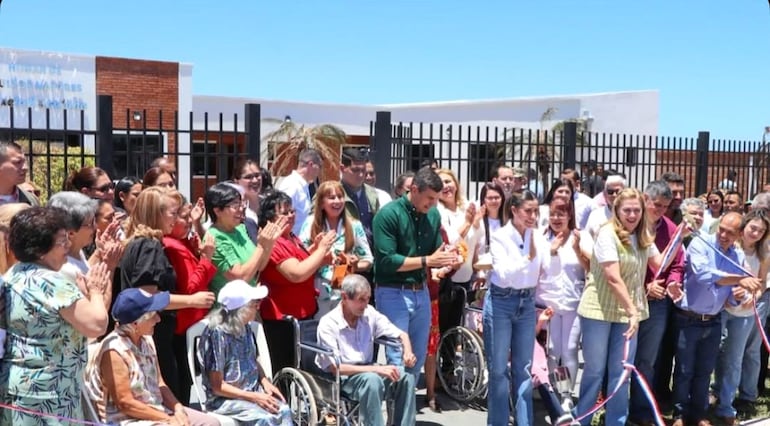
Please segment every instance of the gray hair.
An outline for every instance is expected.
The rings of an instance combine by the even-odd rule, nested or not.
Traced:
[[[242,336],[245,332],[248,321],[246,309],[248,305],[245,305],[233,311],[229,311],[222,306],[219,306],[213,309],[208,315],[209,323],[209,327],[213,329],[218,328],[227,333],[236,336]]]
[[[364,293],[370,293],[371,289],[369,284],[365,277],[361,275],[357,274],[350,274],[344,278],[341,284],[342,291],[349,299],[353,299],[358,295]]]
[[[321,157],[320,153],[316,150],[311,148],[304,149],[306,150],[301,151],[298,157],[299,163],[300,165],[305,163],[311,161],[316,164],[322,164]]]
[[[125,324],[118,324],[117,330],[122,332],[126,334],[131,334],[135,333],[135,328],[137,324],[147,321],[155,315],[155,311],[145,313],[136,320],[131,323]]]
[[[666,181],[662,180],[655,180],[657,181],[652,181],[647,184],[644,190],[644,194],[653,199],[661,198],[669,200],[673,198],[673,194],[669,186]]]
[[[763,192],[758,194],[754,197],[752,203],[752,209],[770,209],[770,193]]]
[[[69,226],[71,230],[79,229],[84,224],[87,219],[95,217],[98,210],[99,204],[98,200],[94,200],[79,192],[69,191],[63,191],[55,194],[49,199],[47,205],[50,207],[57,207],[67,212],[69,216]]]
[[[690,197],[692,198],[687,198],[683,200],[680,206],[680,211],[685,213],[689,207],[694,206],[705,211],[706,207],[707,207],[705,202],[699,198],[695,197]]]

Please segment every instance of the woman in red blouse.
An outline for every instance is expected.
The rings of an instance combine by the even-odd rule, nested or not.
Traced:
[[[316,298],[318,293],[314,285],[314,277],[320,267],[331,262],[331,248],[337,232],[329,231],[318,235],[311,246],[306,248],[299,239],[291,232],[295,219],[295,214],[290,196],[280,191],[276,191],[264,197],[260,209],[260,229],[269,222],[273,222],[282,216],[288,219],[284,234],[276,240],[267,265],[260,275],[260,281],[269,288],[268,297],[263,300],[260,311],[275,373],[285,366],[293,366],[295,348],[290,324],[281,320],[286,315],[290,315],[300,320],[312,319],[318,309]]]
[[[165,254],[176,273],[176,294],[192,295],[201,292],[208,292],[208,287],[210,282],[217,270],[211,259],[215,246],[213,237],[208,234],[202,243],[197,236],[189,238],[191,227],[195,217],[200,218],[203,212],[202,199],[194,207],[189,203],[184,204],[179,210],[171,232],[163,236],[162,243]],[[174,331],[173,342],[174,354],[178,367],[181,392],[180,399],[185,403],[189,402],[189,390],[193,380],[189,375],[187,356],[186,332],[189,327],[206,316],[209,310],[200,308],[186,308],[177,311],[176,324]],[[173,190],[175,196],[182,200],[182,195]]]

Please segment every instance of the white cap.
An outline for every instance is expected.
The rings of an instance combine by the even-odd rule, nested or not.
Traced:
[[[240,279],[228,282],[219,292],[217,300],[226,310],[231,311],[238,309],[245,305],[252,300],[260,300],[266,297],[268,293],[267,287],[263,285],[252,286],[245,281]]]

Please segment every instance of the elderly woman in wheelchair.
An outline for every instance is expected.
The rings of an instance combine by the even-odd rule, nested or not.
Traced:
[[[242,280],[235,280],[226,284],[218,294],[219,307],[215,308],[208,316],[209,322],[202,334],[198,350],[198,358],[203,369],[202,376],[203,385],[206,389],[206,409],[214,413],[228,416],[239,421],[241,426],[292,426],[292,414],[281,393],[272,383],[257,360],[256,340],[248,323],[255,320],[260,301],[267,295],[267,288],[263,286],[254,287]]]
[[[342,299],[339,305],[321,318],[317,328],[318,344],[322,347],[330,349],[334,356],[318,355],[315,360],[319,367],[326,372],[339,376],[342,393],[359,404],[360,423],[365,425],[380,426],[385,424],[381,408],[385,396],[392,397],[394,410],[391,423],[397,425],[414,425],[416,421],[415,403],[415,377],[405,372],[403,366],[383,365],[372,364],[374,339],[382,336],[401,340],[404,367],[412,367],[416,361],[408,335],[399,329],[369,304],[371,289],[365,278],[356,274],[346,276],[342,283]]]

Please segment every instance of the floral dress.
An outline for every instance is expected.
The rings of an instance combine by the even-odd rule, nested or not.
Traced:
[[[51,415],[51,418],[5,409],[0,417],[0,425],[52,425],[69,424],[66,419],[83,419],[80,388],[87,359],[86,338],[60,316],[60,310],[68,307],[84,296],[75,284],[59,273],[33,263],[20,263],[13,266],[6,274],[2,286],[5,314],[0,321],[0,326],[7,329],[7,336],[5,353],[0,365],[0,391],[3,403],[16,405],[22,408]]]
[[[263,409],[256,403],[244,400],[227,398],[213,394],[208,372],[222,372],[224,382],[244,391],[253,392],[265,392],[260,381],[265,377],[257,361],[258,356],[255,337],[250,326],[244,326],[244,332],[239,336],[225,331],[220,327],[206,328],[202,334],[201,341],[198,347],[198,356],[203,367],[202,382],[206,390],[206,409],[217,414],[227,415],[238,420],[242,426],[292,426],[291,409],[285,404],[280,404],[278,413],[272,414]]]

